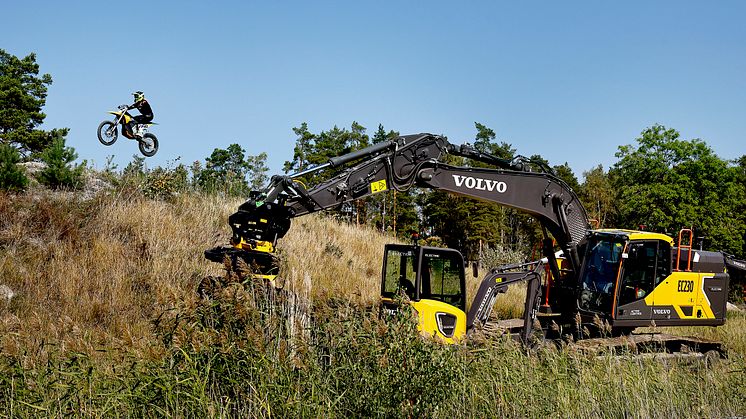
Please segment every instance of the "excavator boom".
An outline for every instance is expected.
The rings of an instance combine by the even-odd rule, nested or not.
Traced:
[[[585,211],[574,191],[561,180],[549,172],[531,173],[524,164],[500,159],[477,151],[467,145],[456,147],[449,143],[445,137],[428,134],[419,134],[399,137],[346,155],[330,159],[328,163],[288,176],[274,176],[265,191],[252,192],[250,198],[228,219],[234,234],[231,242],[268,241],[273,243],[287,232],[292,218],[314,212],[340,207],[344,204],[380,192],[392,189],[401,191],[416,187],[442,190],[510,207],[535,216],[544,227],[550,231],[561,247],[571,255],[576,255],[575,249],[590,228]],[[339,168],[346,164],[354,164],[308,190],[297,178],[329,168]],[[500,166],[493,169],[456,167],[443,163],[448,153],[491,163]]]

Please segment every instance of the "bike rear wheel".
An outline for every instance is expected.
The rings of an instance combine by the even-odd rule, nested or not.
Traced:
[[[98,138],[100,142],[104,145],[109,146],[115,143],[118,137],[118,133],[116,125],[111,121],[103,121],[98,127]]]
[[[149,133],[143,134],[143,138],[138,140],[140,150],[143,155],[147,157],[151,157],[157,153],[158,147],[158,141],[155,135]]]

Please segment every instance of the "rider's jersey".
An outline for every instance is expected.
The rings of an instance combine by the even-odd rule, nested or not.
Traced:
[[[128,109],[136,108],[143,116],[152,120],[153,116],[153,112],[151,107],[149,103],[148,103],[146,99],[143,99],[142,101],[136,102],[132,105]]]

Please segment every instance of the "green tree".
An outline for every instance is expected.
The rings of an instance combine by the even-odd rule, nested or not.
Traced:
[[[52,77],[48,74],[39,75],[39,66],[36,62],[36,55],[32,53],[21,59],[0,49],[0,142],[16,147],[24,157],[41,151],[49,146],[55,138],[67,136],[68,128],[46,131],[36,128],[41,125],[46,115],[41,110],[45,104],[47,93],[47,86],[52,83]]]
[[[563,165],[556,165],[552,167],[556,176],[561,179],[571,187],[574,191],[578,192],[580,188],[580,184],[577,178],[572,169],[566,161]]]
[[[746,225],[746,155],[744,155],[735,161],[737,174],[737,182],[740,186],[737,192],[741,195],[740,203],[737,208],[736,212],[740,214],[739,221],[740,225]],[[742,238],[742,248],[739,256],[742,258],[746,258],[746,230],[744,228]]]
[[[122,173],[123,180],[126,182],[132,182],[130,181],[138,182],[143,179],[147,172],[145,162],[145,158],[139,155],[133,154],[132,159],[125,168]]]
[[[265,186],[268,180],[268,174],[269,168],[266,163],[267,157],[267,152],[262,152],[255,156],[250,155],[246,156],[247,178],[250,189],[257,190]]]
[[[578,192],[580,198],[591,220],[595,220],[595,224],[600,228],[604,228],[608,227],[613,223],[616,210],[616,205],[614,188],[608,175],[604,170],[602,164],[584,173],[584,181]]]
[[[28,179],[22,169],[18,165],[20,157],[16,148],[6,144],[0,144],[0,189],[8,191],[24,191],[28,184]]]
[[[725,250],[733,253],[740,252],[743,247],[743,232],[745,227],[740,209],[744,198],[743,187],[738,181],[738,168],[721,159],[701,139],[681,140],[678,131],[655,125],[643,131],[635,146],[630,145],[620,146],[616,155],[619,159],[610,172],[617,195],[620,227],[636,228],[643,223],[649,230],[675,234],[680,228],[694,226],[696,236],[705,236],[708,247]]]
[[[480,123],[475,122],[475,128],[477,129],[477,133],[475,137],[474,147],[479,151],[494,154],[494,149],[495,145],[493,142],[496,137],[495,131],[491,129]]]
[[[268,168],[266,166],[266,153],[261,153],[256,156],[246,155],[244,150],[239,144],[230,144],[227,149],[215,148],[212,153],[206,160],[204,169],[199,168],[198,172],[194,171],[197,166],[193,166],[193,173],[197,176],[197,183],[201,189],[209,192],[220,191],[234,196],[246,195],[251,188],[260,188],[266,181]]]
[[[287,173],[301,171],[317,165],[327,163],[330,158],[343,155],[370,145],[370,139],[366,133],[366,128],[353,121],[349,130],[335,126],[329,130],[314,134],[309,131],[306,123],[302,124],[300,128],[293,128],[294,133],[298,136],[294,150],[293,160],[285,162],[283,170]],[[327,179],[343,169],[332,169],[322,172],[300,178],[309,188],[323,179]]]
[[[76,189],[82,186],[83,182],[83,173],[85,169],[85,161],[81,164],[72,164],[78,156],[72,147],[65,147],[65,138],[58,136],[53,140],[51,145],[40,153],[40,158],[47,166],[39,173],[38,178],[41,183],[54,189],[67,188]]]
[[[521,246],[526,241],[523,237],[527,230],[526,225],[531,225],[528,217],[513,210],[497,204],[450,194],[438,190],[425,193],[420,199],[426,227],[430,229],[431,234],[439,236],[447,246],[456,248],[466,253],[467,258],[476,259],[481,249],[498,245]],[[508,160],[514,159],[516,150],[506,142],[497,143],[495,131],[475,121],[476,132],[474,145],[477,150]],[[493,167],[486,163],[468,160],[454,156],[449,156],[448,163],[456,166]]]
[[[283,169],[285,173],[295,172],[305,170],[309,165],[309,163],[307,155],[312,152],[312,146],[316,136],[309,131],[307,123],[303,122],[300,127],[295,127],[291,130],[297,135],[296,143],[294,149],[293,161],[285,161]]]
[[[390,190],[374,195],[366,199],[367,206],[368,222],[373,223],[377,228],[395,233],[399,236],[407,238],[414,232],[418,232],[420,228],[419,218],[417,210],[417,189],[411,189],[403,191]],[[391,130],[386,131],[380,123],[372,138],[372,143],[376,144],[399,137],[399,132]]]
[[[284,168],[285,173],[296,172],[320,165],[328,162],[330,158],[343,155],[361,149],[370,145],[370,139],[366,132],[366,128],[353,120],[350,129],[335,126],[329,130],[314,134],[309,131],[306,123],[302,124],[300,128],[292,128],[297,137],[292,161],[285,161]],[[318,183],[328,179],[359,162],[355,161],[338,168],[331,168],[296,178],[310,189]],[[367,211],[369,206],[367,200],[358,200],[342,208],[345,214],[357,223],[365,223],[368,218]]]

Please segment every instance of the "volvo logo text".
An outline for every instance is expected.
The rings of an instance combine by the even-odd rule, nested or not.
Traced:
[[[507,185],[505,182],[487,179],[458,175],[452,175],[456,186],[459,187],[465,186],[466,188],[479,190],[494,191],[500,193],[504,193],[507,189]]]

